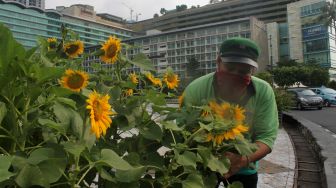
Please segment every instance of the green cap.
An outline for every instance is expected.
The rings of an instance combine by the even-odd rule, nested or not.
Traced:
[[[260,54],[260,50],[257,44],[253,41],[249,39],[245,38],[234,37],[226,40],[221,44],[220,50],[220,54],[222,61],[222,62],[229,63],[243,63],[248,64],[257,68],[258,67],[257,60]]]

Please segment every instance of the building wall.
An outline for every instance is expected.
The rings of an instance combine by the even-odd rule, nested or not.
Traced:
[[[310,63],[317,63],[321,66],[331,69],[336,69],[336,63],[335,54],[336,50],[335,45],[335,31],[333,27],[329,27],[325,26],[322,22],[317,19],[322,13],[322,8],[325,4],[327,0],[307,0],[294,3],[288,5],[288,20],[290,51],[290,58],[298,60],[299,62]]]
[[[23,6],[32,7],[36,7],[44,10],[45,8],[45,0],[5,0],[3,1],[10,2],[16,2],[22,4]]]
[[[37,45],[36,44],[38,37],[50,38],[52,37],[61,38],[60,34],[61,26],[62,24],[79,34],[80,38],[85,44],[85,46],[95,45],[103,43],[110,35],[113,35],[123,39],[129,38],[135,34],[133,31],[119,26],[121,24],[108,23],[101,23],[87,19],[77,17],[67,14],[63,14],[54,10],[46,10],[44,11],[40,9],[31,8],[19,5],[15,3],[5,3],[4,1],[0,1],[0,23],[7,25],[13,33],[14,38],[24,45],[27,49]]]
[[[228,20],[232,20],[246,17],[251,16],[255,16],[260,20],[266,23],[273,22],[285,22],[286,20],[287,7],[285,6],[289,3],[297,1],[295,0],[267,0],[269,1],[261,0],[232,0],[228,1],[222,1],[218,3],[205,5],[199,8],[192,8],[179,12],[175,11],[161,16],[157,18],[150,19],[134,24],[132,28],[137,29],[145,30],[152,29],[158,29],[164,31],[166,31],[200,25]]]
[[[267,35],[268,45],[268,49],[270,57],[270,66],[276,66],[279,61],[279,56],[280,58],[279,51],[280,51],[279,46],[280,43],[279,38],[279,24],[275,22],[273,22],[267,24],[267,29],[268,37]]]
[[[268,63],[267,35],[265,31],[265,25],[260,21],[252,17],[203,25],[195,27],[191,27],[142,37],[134,38],[124,41],[125,42],[140,47],[127,53],[131,56],[131,57],[141,52],[147,54],[149,58],[150,58],[158,73],[164,73],[168,67],[171,67],[182,79],[186,77],[187,65],[189,61],[193,58],[200,63],[200,67],[197,70],[204,74],[216,71],[216,60],[221,43],[225,40],[232,37],[240,37],[249,38],[257,42],[261,48],[262,53],[259,59],[258,59],[260,70],[265,70]],[[140,71],[139,69],[135,69],[135,71]]]

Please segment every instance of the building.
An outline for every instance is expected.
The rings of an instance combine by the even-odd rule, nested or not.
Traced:
[[[261,0],[227,0],[225,1],[221,1],[213,4],[209,4],[201,7],[195,7],[185,10],[179,11],[175,10],[173,11],[169,11],[164,15],[143,21],[137,23],[132,26],[132,29],[136,31],[143,31],[153,29],[157,29],[162,31],[166,31],[184,28],[218,22],[237,19],[252,16],[254,16],[258,19],[266,23],[275,22],[286,22],[287,8],[287,4],[298,0],[267,0],[269,1]]]
[[[321,15],[324,6],[327,0],[306,0],[303,1],[292,3],[288,5],[288,19],[289,49],[289,53],[290,59],[294,59],[300,62],[309,63],[317,63],[321,66],[329,69],[332,77],[336,77],[336,51],[335,28],[326,26],[320,21],[316,18]]]
[[[209,73],[216,70],[216,60],[220,45],[225,39],[233,37],[240,37],[249,38],[257,42],[261,48],[262,54],[259,60],[259,70],[266,70],[268,63],[268,52],[266,28],[265,24],[253,17],[249,17],[233,20],[201,25],[180,29],[165,32],[161,32],[157,30],[148,32],[148,35],[124,40],[123,42],[136,46],[137,48],[128,51],[127,53],[130,58],[132,58],[139,53],[144,53],[150,58],[158,73],[163,73],[170,67],[183,79],[187,77],[187,67],[189,62],[195,61],[199,63],[197,70],[203,74]],[[92,71],[92,63],[99,63],[99,57],[89,57],[84,65],[87,71]],[[138,67],[134,67],[128,71],[141,71]],[[95,51],[94,46],[88,50]]]
[[[20,4],[26,7],[34,7],[44,10],[45,8],[45,0],[3,0],[6,2],[15,2]]]
[[[21,43],[27,48],[30,48],[37,45],[36,44],[38,37],[48,38],[55,37],[60,39],[61,37],[60,33],[61,25],[63,25],[77,33],[86,46],[90,46],[103,43],[110,35],[117,36],[118,38],[125,39],[135,36],[137,34],[131,30],[126,28],[122,23],[111,21],[111,19],[107,19],[104,17],[112,17],[115,19],[119,18],[112,15],[104,14],[100,16],[96,14],[92,6],[84,5],[75,5],[68,7],[59,7],[55,10],[49,9],[44,10],[36,7],[26,6],[22,4],[12,1],[11,2],[0,0],[0,23],[7,25],[13,33],[14,38]]]

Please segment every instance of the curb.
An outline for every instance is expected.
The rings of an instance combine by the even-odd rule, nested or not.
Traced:
[[[306,139],[312,146],[317,155],[318,156],[323,167],[324,173],[322,177],[325,177],[325,182],[322,182],[322,187],[334,187],[336,184],[336,136],[332,133],[321,126],[294,114],[289,112],[283,112],[284,120],[301,126],[301,131]]]

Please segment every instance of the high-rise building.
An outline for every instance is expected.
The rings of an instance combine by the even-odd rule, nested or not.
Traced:
[[[95,45],[103,43],[110,35],[117,36],[118,38],[125,39],[129,38],[135,35],[135,32],[125,27],[122,23],[109,20],[104,18],[109,14],[104,14],[101,16],[97,16],[92,6],[84,5],[75,5],[68,7],[57,7],[57,10],[49,9],[44,10],[34,7],[21,5],[16,2],[11,2],[0,0],[0,23],[7,25],[13,33],[14,38],[23,44],[26,48],[30,48],[36,45],[38,37],[50,38],[52,37],[61,38],[60,32],[61,28],[61,25],[63,25],[79,34],[80,39],[84,42],[85,46]],[[118,18],[118,17],[111,15],[110,17]]]
[[[221,1],[213,4],[209,4],[201,7],[193,7],[186,10],[176,10],[168,11],[164,15],[150,19],[139,22],[133,25],[133,29],[137,31],[142,31],[152,29],[157,29],[162,31],[166,31],[201,25],[209,23],[214,23],[222,21],[231,20],[252,16],[254,16],[258,19],[266,23],[275,22],[286,22],[287,4],[298,0],[228,0],[226,1]]]
[[[19,3],[27,7],[35,7],[39,8],[43,10],[45,9],[45,0],[5,0],[3,1],[10,2],[14,2]]]
[[[226,21],[213,23],[180,29],[165,32],[155,31],[151,31],[145,36],[131,38],[123,41],[124,42],[136,46],[137,48],[128,51],[127,54],[131,58],[139,53],[144,53],[149,57],[158,73],[163,73],[170,67],[179,75],[181,79],[187,77],[187,69],[188,65],[191,61],[198,62],[199,66],[195,67],[200,73],[205,74],[215,71],[216,67],[216,60],[220,45],[225,39],[233,37],[240,37],[249,38],[257,42],[261,48],[262,52],[259,60],[259,70],[265,70],[268,63],[268,52],[266,28],[265,24],[253,17],[249,17]],[[88,57],[84,65],[85,69],[88,71],[93,71],[91,64],[100,62],[99,57],[94,56],[92,57]],[[141,71],[138,67],[134,67],[128,71]],[[95,51],[99,46],[93,47],[87,50]]]
[[[335,31],[335,27],[326,26],[323,22],[317,19],[322,13],[326,0],[306,0],[301,2],[292,3],[288,5],[288,15],[289,53],[290,59],[294,59],[300,62],[309,63],[316,63],[322,66],[322,67],[329,68],[331,75],[336,76],[336,48]]]

